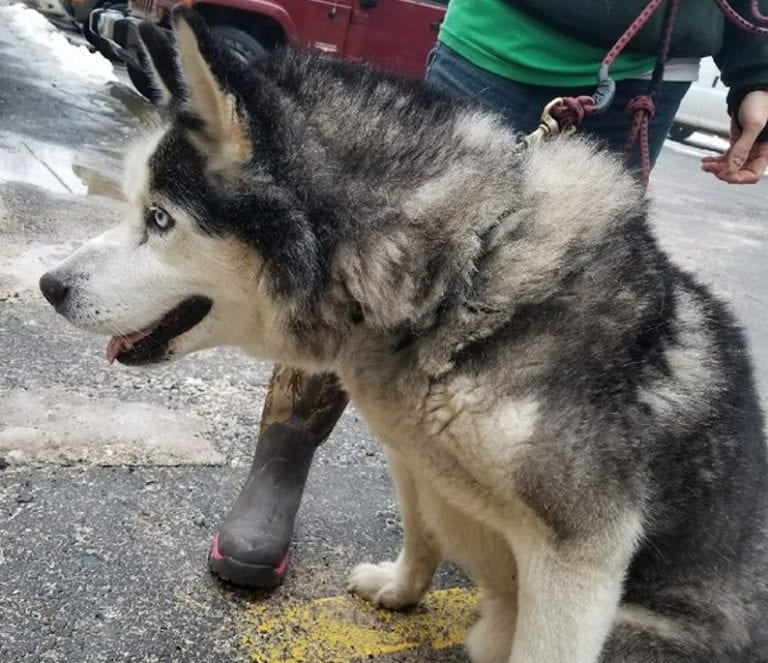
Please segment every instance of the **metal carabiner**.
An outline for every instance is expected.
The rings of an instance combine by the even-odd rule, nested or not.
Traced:
[[[555,107],[564,103],[563,97],[557,97],[546,104],[541,114],[539,126],[532,132],[525,137],[524,143],[527,147],[531,147],[544,140],[562,133],[567,135],[575,132],[575,127],[569,127],[568,129],[562,130],[558,121],[551,112]]]

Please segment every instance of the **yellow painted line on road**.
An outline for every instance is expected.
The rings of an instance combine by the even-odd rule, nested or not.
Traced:
[[[241,618],[242,635],[241,643],[254,663],[350,663],[382,655],[413,650],[440,650],[462,644],[469,628],[475,621],[479,593],[477,589],[454,588],[430,592],[415,609],[404,612],[394,612],[376,608],[359,597],[347,595],[286,604],[272,601],[247,609]]]

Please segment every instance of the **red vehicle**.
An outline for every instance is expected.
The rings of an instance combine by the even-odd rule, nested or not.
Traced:
[[[448,0],[184,0],[185,5],[194,7],[205,19],[211,28],[238,56],[249,59],[287,42],[319,50],[347,60],[364,60],[376,66],[414,77],[423,77],[428,53],[435,43]],[[129,0],[128,9],[111,8],[95,10],[91,15],[90,29],[108,42],[118,56],[125,61],[132,80],[139,90],[147,96],[151,96],[151,89],[143,72],[136,28],[140,20],[149,20],[169,28],[169,12],[180,0]]]

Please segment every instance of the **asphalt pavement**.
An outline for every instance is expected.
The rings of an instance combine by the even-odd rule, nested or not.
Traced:
[[[119,177],[124,149],[151,121],[152,111],[130,88],[121,72],[110,75],[83,56],[79,70],[66,66],[67,51],[30,39],[0,0],[0,661],[6,663],[128,661],[344,663],[359,660],[418,662],[467,660],[458,644],[474,613],[475,595],[460,572],[446,568],[436,584],[438,590],[419,610],[394,618],[344,594],[346,572],[357,562],[393,558],[401,537],[397,507],[381,451],[351,406],[330,439],[318,452],[298,520],[291,567],[285,584],[270,596],[241,591],[218,582],[205,570],[209,539],[246,476],[270,367],[227,349],[206,352],[151,371],[106,365],[103,340],[81,333],[56,316],[36,289],[38,276],[82,242],[116,222],[121,212]],[[651,197],[655,231],[675,259],[729,301],[748,331],[764,405],[768,391],[768,308],[765,297],[768,180],[752,187],[729,187],[698,171],[698,159],[709,152],[694,142],[667,145],[652,178]]]

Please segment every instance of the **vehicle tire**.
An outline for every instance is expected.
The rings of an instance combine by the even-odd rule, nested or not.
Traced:
[[[158,100],[158,93],[152,84],[147,74],[143,71],[126,63],[126,68],[130,81],[138,92],[151,102],[154,103]]]
[[[214,25],[210,27],[211,32],[223,42],[225,46],[239,58],[246,62],[251,62],[264,56],[267,50],[257,38],[246,32],[240,29],[222,25]]]
[[[694,133],[694,129],[690,126],[678,123],[673,123],[668,134],[669,138],[675,141],[681,142],[687,139]]]

